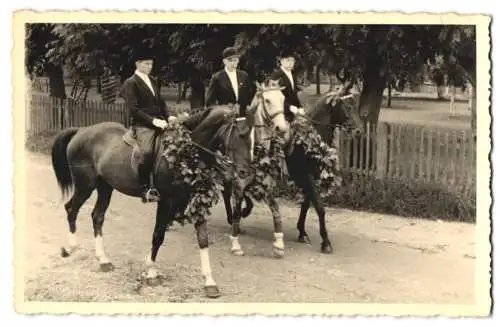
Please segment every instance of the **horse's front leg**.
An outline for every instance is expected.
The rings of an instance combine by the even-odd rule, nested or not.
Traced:
[[[235,204],[234,203],[232,222],[232,228],[230,237],[231,243],[231,251],[234,255],[241,256],[245,254],[239,242],[240,227],[239,226],[241,218],[241,209],[243,197],[233,197]]]
[[[284,256],[284,248],[285,248],[283,236],[284,236],[282,226],[282,221],[278,203],[277,202],[272,194],[268,194],[265,199],[266,203],[270,209],[272,214],[274,227],[274,236],[275,240],[273,243],[273,252],[275,256],[280,258]]]
[[[225,182],[223,191],[222,191],[225,209],[226,209],[227,221],[229,225],[232,225],[233,219],[233,214],[231,205],[231,201],[232,187],[230,183],[226,183]]]
[[[145,278],[148,285],[154,286],[158,285],[159,281],[159,275],[156,268],[156,260],[159,249],[164,241],[166,231],[169,219],[172,219],[173,211],[171,210],[172,206],[170,204],[163,201],[160,201],[157,206],[156,215],[156,220],[152,239],[152,243],[151,252],[147,255],[146,260],[146,274]]]
[[[298,242],[307,244],[311,244],[311,241],[306,231],[305,230],[305,224],[308,211],[310,207],[311,201],[307,195],[303,197],[305,198],[301,204],[300,212],[299,217],[297,223],[297,228],[299,232],[298,241]]]
[[[208,238],[207,223],[205,219],[201,219],[195,222],[195,226],[200,253],[201,266],[201,270],[204,277],[204,286],[205,292],[207,297],[212,298],[216,298],[220,296],[220,293],[215,281],[212,276],[209,252],[209,243]]]

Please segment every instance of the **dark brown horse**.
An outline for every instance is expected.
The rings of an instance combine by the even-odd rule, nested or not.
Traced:
[[[97,189],[97,201],[91,215],[93,223],[95,242],[95,253],[102,271],[109,271],[114,268],[104,249],[102,228],[113,190],[134,197],[140,197],[140,187],[137,171],[130,162],[134,154],[131,146],[124,142],[123,137],[127,130],[123,125],[111,121],[80,128],[70,128],[62,131],[55,140],[52,150],[52,162],[55,175],[64,196],[73,188],[73,193],[70,199],[65,205],[69,227],[69,247],[62,247],[62,256],[69,256],[76,246],[76,222],[78,211],[91,195]],[[250,165],[251,148],[250,127],[246,119],[237,119],[234,110],[229,106],[217,106],[179,122],[191,132],[192,143],[202,161],[209,167],[219,167],[218,171],[222,173],[225,185],[234,180],[235,197],[242,193],[239,188],[247,187],[237,179],[236,171],[242,174]],[[179,130],[164,130],[158,137],[154,169],[154,179],[161,197],[156,210],[156,221],[152,238],[152,247],[146,258],[146,280],[151,283],[159,279],[154,265],[160,247],[163,243],[167,227],[177,215],[183,214],[189,202],[190,194],[194,191],[193,187],[181,180],[175,180],[173,172],[164,156],[165,144],[164,140],[169,134]],[[205,290],[208,297],[219,297],[219,290],[212,276],[208,248],[207,222],[202,218],[194,222],[200,251],[201,269],[205,279]],[[228,165],[222,165],[216,151],[224,153],[233,162]]]
[[[321,248],[321,253],[329,253],[333,251],[328,235],[325,218],[325,209],[318,188],[315,183],[314,177],[315,173],[309,163],[303,150],[299,147],[289,148],[290,144],[285,142],[287,170],[291,180],[303,191],[304,196],[297,224],[297,228],[299,232],[298,241],[302,243],[310,243],[309,237],[305,230],[305,224],[307,213],[312,203],[319,218],[320,235],[322,239]],[[349,130],[356,136],[363,131],[363,124],[356,109],[345,100],[353,96],[345,93],[348,87],[344,86],[337,92],[330,92],[320,97],[310,109],[305,111],[305,117],[316,129],[325,143],[332,144],[335,127],[342,127]],[[283,232],[281,226],[281,216],[277,202],[272,194],[268,194],[264,200],[272,212],[276,240],[273,245],[274,254],[280,257],[284,254]],[[256,143],[268,140],[272,132],[268,123],[264,121],[259,126],[263,127],[256,130]],[[250,213],[253,206],[252,200],[248,197],[247,201],[249,208],[242,217],[247,217]],[[234,217],[227,215],[228,221],[234,225]],[[239,256],[243,253],[241,246],[237,244],[240,249]],[[259,121],[258,115],[253,120]],[[287,140],[291,140],[293,136]]]

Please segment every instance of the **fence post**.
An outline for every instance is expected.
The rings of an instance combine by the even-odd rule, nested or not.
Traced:
[[[389,127],[387,123],[383,123],[379,122],[377,127],[376,146],[376,176],[379,178],[385,178],[387,173],[388,161],[388,147],[389,135],[388,131]]]

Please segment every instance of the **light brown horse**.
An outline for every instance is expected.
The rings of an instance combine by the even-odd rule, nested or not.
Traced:
[[[284,139],[283,145],[285,150],[287,170],[290,178],[304,193],[304,198],[297,223],[297,228],[299,232],[298,241],[302,243],[310,243],[310,239],[305,230],[305,221],[311,202],[314,207],[319,219],[319,227],[321,239],[321,253],[331,253],[333,249],[327,231],[325,217],[325,209],[314,177],[315,173],[302,149],[289,143],[295,132],[291,128],[290,136]],[[330,92],[320,97],[312,107],[305,111],[305,116],[301,118],[308,120],[316,129],[325,143],[332,144],[334,129],[339,126],[348,129],[355,135],[362,133],[363,125],[357,110],[346,101],[351,96],[345,92],[349,88],[345,85],[338,91]],[[273,195],[269,193],[264,200],[272,213],[275,239],[273,246],[273,252],[279,258],[284,255],[284,247],[281,216],[278,204]],[[273,133],[269,120],[264,119],[257,109],[253,114],[254,126],[260,126],[256,129],[255,138],[256,142],[262,142],[267,143]],[[248,217],[253,207],[252,199],[246,198],[248,207],[243,218]],[[280,90],[277,81],[270,80],[267,89],[272,90]],[[233,248],[239,249],[236,255],[242,255],[241,244],[233,242]],[[228,215],[228,223],[235,225],[234,218]]]

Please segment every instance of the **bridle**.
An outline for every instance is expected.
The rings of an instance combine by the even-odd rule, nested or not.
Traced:
[[[321,122],[320,122],[309,117],[305,115],[300,116],[305,119],[314,125],[328,127],[337,128],[335,127],[346,128],[345,126],[346,125],[334,123],[336,124]],[[342,101],[353,97],[354,95],[355,94],[350,94],[338,98],[337,101]],[[328,104],[330,104],[333,99],[333,98],[326,101],[324,101]]]
[[[283,110],[279,110],[270,115],[267,107],[266,106],[266,102],[263,93],[270,91],[278,90],[282,90],[281,89],[280,87],[270,87],[268,88],[262,89],[258,91],[256,95],[261,102],[263,109],[263,115],[264,124],[257,124],[253,125],[254,127],[261,128],[269,127],[272,125],[273,121],[277,116],[282,115],[284,116],[284,108]]]

